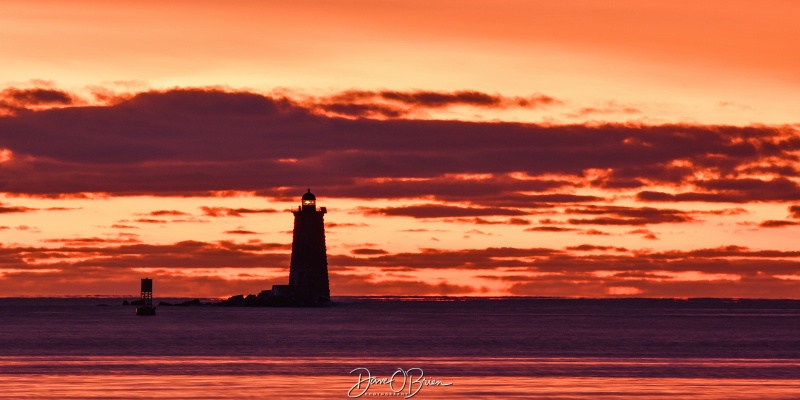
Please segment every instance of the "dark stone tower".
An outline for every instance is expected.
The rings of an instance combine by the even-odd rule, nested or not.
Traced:
[[[309,191],[302,196],[302,205],[294,212],[294,224],[289,284],[293,296],[301,303],[312,305],[324,304],[330,301],[330,294],[328,274],[324,224],[323,218],[326,211],[325,207],[316,208],[316,197]]]

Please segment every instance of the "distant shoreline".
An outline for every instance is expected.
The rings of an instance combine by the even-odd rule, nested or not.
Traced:
[[[586,301],[663,301],[686,302],[718,301],[737,302],[760,301],[796,301],[800,302],[800,298],[743,298],[721,297],[691,297],[687,298],[675,297],[573,297],[551,296],[405,296],[383,295],[373,295],[369,296],[332,296],[332,301],[353,300],[413,301],[474,301],[481,300],[563,300]],[[129,301],[138,299],[139,295],[67,295],[63,296],[12,296],[4,297],[0,296],[0,300],[25,299],[116,299]],[[180,302],[198,300],[205,302],[217,302],[225,300],[230,297],[156,297],[155,302]]]

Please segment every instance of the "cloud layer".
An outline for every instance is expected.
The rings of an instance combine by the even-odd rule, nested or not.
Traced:
[[[242,191],[276,200],[294,199],[309,186],[329,199],[390,200],[389,206],[375,203],[348,210],[360,220],[332,222],[328,228],[346,231],[371,226],[362,219],[389,219],[422,225],[403,229],[405,233],[469,238],[492,236],[492,228],[515,229],[518,235],[570,236],[599,242],[537,247],[418,248],[415,252],[360,246],[330,253],[333,289],[341,294],[484,294],[491,285],[517,295],[790,296],[798,290],[798,252],[697,244],[696,249],[638,249],[629,243],[663,243],[663,226],[691,226],[707,219],[748,216],[747,205],[760,204],[780,205],[785,213],[736,223],[743,228],[777,232],[795,229],[800,218],[800,173],[797,168],[800,140],[797,129],[789,126],[749,126],[602,124],[554,125],[421,119],[420,112],[452,107],[537,109],[558,106],[562,101],[545,95],[517,98],[472,91],[348,91],[326,97],[303,99],[215,89],[179,89],[114,97],[113,104],[88,106],[74,95],[51,88],[9,89],[0,92],[0,191],[11,197],[150,196],[233,196]],[[42,240],[42,246],[8,245],[0,248],[0,282],[18,282],[20,290],[33,291],[80,273],[87,279],[132,275],[148,267],[178,294],[187,294],[179,279],[189,270],[224,268],[239,270],[237,277],[210,276],[193,280],[196,284],[234,289],[236,280],[267,285],[285,280],[246,272],[250,269],[274,270],[278,277],[287,266],[289,245],[280,243],[184,240],[170,244],[145,243],[141,237],[131,233],[111,238],[87,235]],[[255,238],[265,232],[246,223],[249,216],[266,217],[280,209],[213,205],[194,209],[197,215],[179,209],[155,207],[109,226],[115,234],[125,229],[145,230],[175,222],[237,222],[217,231],[222,238]],[[16,217],[67,208],[35,208],[10,201],[0,204],[0,214]],[[471,281],[427,280],[415,275],[429,271],[471,275]],[[600,241],[611,237],[636,238],[616,246]],[[449,224],[460,228],[458,234],[423,224]]]
[[[481,281],[500,282],[514,295],[603,296],[621,294],[661,297],[690,297],[705,293],[710,296],[735,297],[745,293],[751,297],[793,297],[800,286],[800,251],[755,250],[739,246],[730,246],[684,251],[638,251],[621,247],[584,244],[562,248],[525,248],[505,247],[451,250],[428,248],[415,252],[392,253],[383,249],[357,248],[349,254],[329,254],[332,290],[340,295],[404,295],[481,294]],[[57,247],[4,247],[0,252],[1,282],[12,280],[19,286],[8,288],[10,296],[42,293],[55,283],[74,280],[77,285],[106,280],[115,284],[132,279],[144,269],[159,280],[162,293],[181,296],[213,295],[202,287],[192,287],[191,283],[200,279],[209,285],[215,282],[230,294],[245,287],[264,289],[275,283],[284,283],[291,245],[280,243],[265,243],[257,240],[241,243],[230,241],[207,242],[187,241],[164,245],[147,245],[131,240],[88,238],[49,241]],[[431,270],[444,277],[451,273],[470,274],[478,278],[473,284],[455,284],[444,281],[423,281],[417,275]],[[237,272],[231,276],[218,276],[208,270],[232,269]],[[632,288],[634,292],[616,293],[621,287]],[[264,269],[271,271],[268,275],[249,272]],[[246,284],[235,285],[239,280],[250,281]]]
[[[574,185],[602,189],[638,189],[637,199],[648,202],[704,201],[709,202],[791,201],[800,199],[795,162],[800,139],[792,127],[740,127],[689,125],[598,125],[547,126],[528,124],[395,119],[344,119],[318,114],[316,109],[291,100],[252,93],[194,89],[141,93],[114,106],[70,107],[20,113],[0,118],[1,146],[7,152],[0,175],[0,188],[3,192],[50,195],[85,192],[168,194],[234,190],[250,191],[277,196],[297,193],[299,182],[318,187],[330,195],[356,198],[433,196],[437,198],[496,205],[516,203],[541,204],[583,200],[529,194],[558,188],[561,196]],[[338,97],[360,99],[376,97],[435,107],[457,102],[500,103],[509,101],[473,92],[438,93],[348,92]],[[25,99],[36,94],[17,95]]]

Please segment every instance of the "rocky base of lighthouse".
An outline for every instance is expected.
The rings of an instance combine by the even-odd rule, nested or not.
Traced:
[[[217,305],[232,307],[320,307],[330,305],[331,301],[328,299],[310,298],[302,295],[302,291],[289,285],[274,285],[273,289],[261,291],[258,295],[250,294],[246,296],[242,295],[231,296]]]

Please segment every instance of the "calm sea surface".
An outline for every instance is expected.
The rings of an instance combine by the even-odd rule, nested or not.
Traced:
[[[701,399],[800,399],[800,301],[770,300],[693,299],[689,300],[504,298],[498,299],[429,298],[335,298],[336,305],[325,308],[269,308],[159,307],[156,317],[136,317],[134,307],[121,306],[122,299],[87,298],[49,299],[0,299],[0,398],[184,398],[345,399],[385,397],[427,399],[483,398],[612,399],[696,398]]]

